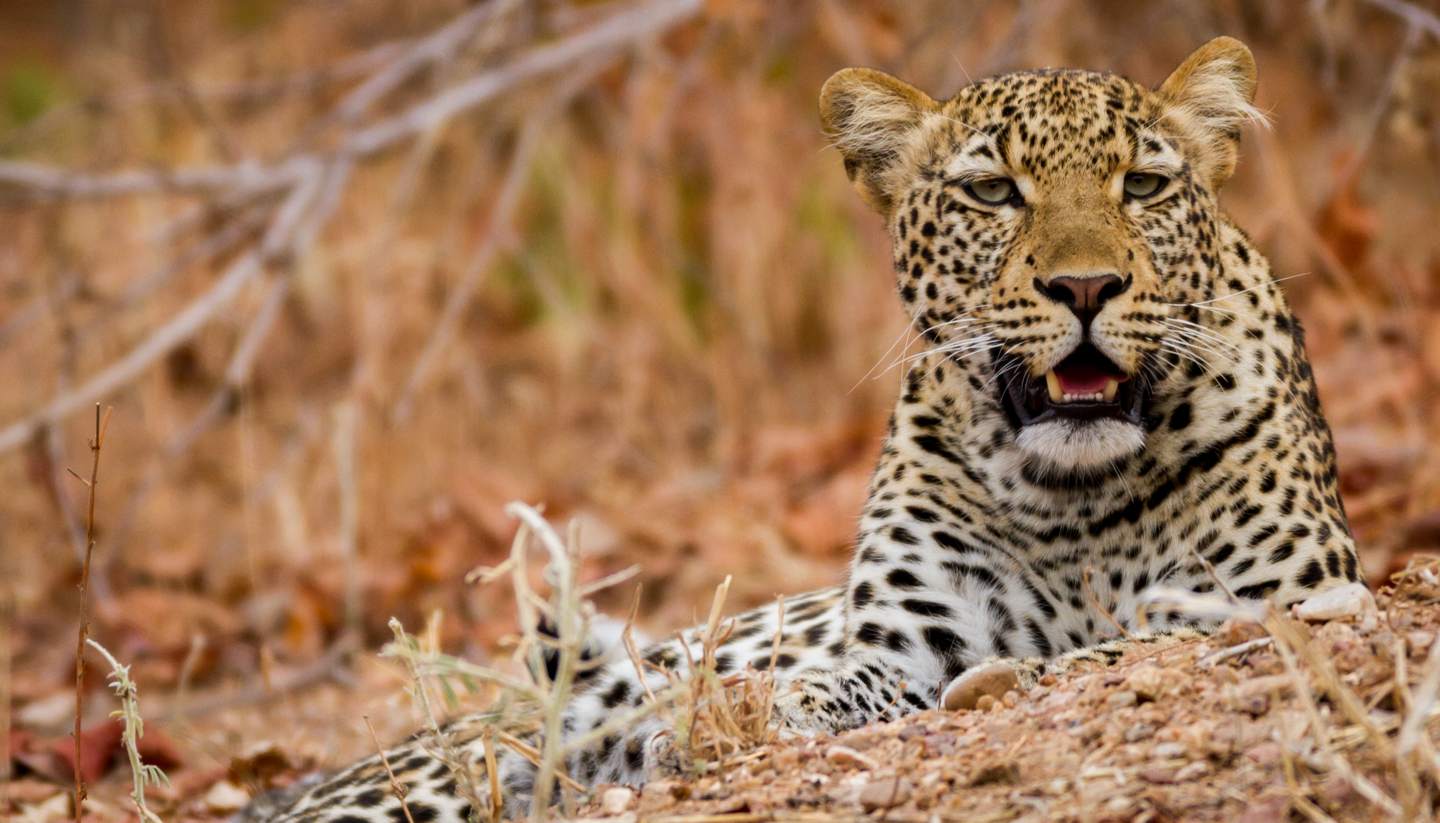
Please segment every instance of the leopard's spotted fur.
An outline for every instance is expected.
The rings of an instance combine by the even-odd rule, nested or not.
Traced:
[[[935,706],[946,683],[988,657],[1073,660],[1115,647],[1092,599],[1129,628],[1145,593],[1159,586],[1209,593],[1219,580],[1238,597],[1289,602],[1357,577],[1356,555],[1338,492],[1333,448],[1303,348],[1301,331],[1263,257],[1217,206],[1218,189],[1231,173],[1254,86],[1254,64],[1245,46],[1223,37],[1199,49],[1156,91],[1108,74],[1068,71],[1019,72],[976,83],[943,104],[878,71],[848,70],[831,79],[821,96],[824,122],[861,194],[889,221],[901,299],[931,350],[910,366],[872,484],[846,585],[789,600],[776,665],[781,691],[775,722],[801,732],[833,732]],[[1061,419],[1022,425],[1003,400],[1014,380],[1037,380],[1087,339],[1149,393],[1138,421]],[[378,760],[371,758],[308,790],[275,819],[327,821],[405,820]],[[582,782],[642,783],[661,763],[662,722],[652,717],[571,757],[568,772]],[[417,741],[388,753],[414,820],[462,821],[472,810],[453,773]],[[625,659],[598,670],[567,709],[567,734],[583,733],[645,698],[633,666]],[[769,665],[776,626],[774,607],[743,614],[716,659],[721,672]],[[1120,281],[1091,320],[1056,298],[1055,279],[1106,276]],[[509,813],[527,810],[534,768],[506,750],[499,765]],[[484,769],[477,723],[461,720],[454,739],[478,775]],[[1014,181],[1014,196],[998,204],[978,200],[966,183],[997,178]],[[1146,199],[1125,195],[1129,172],[1160,174],[1166,188]],[[674,640],[650,648],[651,662],[684,669],[686,656]],[[1152,630],[1186,625],[1178,612],[1150,614]]]

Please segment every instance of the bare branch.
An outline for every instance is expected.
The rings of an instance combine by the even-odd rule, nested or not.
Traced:
[[[1435,13],[1403,0],[1366,0],[1372,5],[1404,19],[1410,27],[1424,31],[1434,38],[1440,39],[1440,18]]]
[[[132,170],[99,175],[85,175],[36,163],[6,161],[0,163],[0,197],[39,199],[111,198],[138,194],[163,193],[204,194],[236,189],[258,192],[285,188],[296,183],[305,164],[291,161],[270,167],[254,162],[176,170]]]
[[[532,50],[511,63],[458,84],[397,116],[355,133],[344,145],[344,152],[362,156],[379,152],[413,135],[433,128],[461,112],[481,105],[522,82],[557,71],[578,62],[608,54],[630,44],[662,32],[699,12],[702,6],[701,0],[650,0],[617,14],[579,34]]]
[[[0,430],[0,453],[26,443],[40,428],[120,388],[202,329],[271,263],[312,242],[344,196],[353,162],[392,147],[410,137],[434,130],[458,114],[478,106],[525,81],[601,55],[608,55],[631,43],[656,34],[700,11],[702,0],[649,0],[632,6],[579,33],[531,50],[511,63],[470,78],[405,111],[350,135],[332,153],[298,155],[270,166],[251,163],[171,171],[131,171],[99,176],[77,175],[35,164],[0,162],[0,193],[15,188],[32,197],[108,197],[157,191],[229,195],[269,191],[286,192],[258,244],[231,263],[214,285],[127,353],[70,391],[62,392],[32,414]],[[455,47],[466,27],[462,25],[443,36],[423,39],[417,48],[436,54]],[[385,90],[385,83],[371,88]]]

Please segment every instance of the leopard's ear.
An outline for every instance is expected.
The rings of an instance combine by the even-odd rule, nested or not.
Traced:
[[[1257,81],[1254,57],[1248,47],[1234,38],[1222,36],[1207,42],[1191,54],[1164,82],[1159,89],[1168,121],[1178,128],[1194,155],[1194,160],[1216,190],[1232,175],[1236,164],[1241,127],[1248,122],[1265,123],[1265,117],[1253,104]]]
[[[820,96],[820,116],[825,133],[843,156],[846,173],[869,204],[884,215],[889,214],[905,173],[917,148],[919,128],[925,115],[937,110],[937,104],[928,95],[885,73],[868,68],[848,68],[835,73],[823,86]]]

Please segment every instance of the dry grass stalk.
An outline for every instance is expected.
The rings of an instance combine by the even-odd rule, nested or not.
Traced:
[[[532,764],[538,767],[542,764],[542,752],[523,740],[508,732],[496,729],[492,726],[494,736],[501,742]],[[582,793],[586,790],[584,785],[574,780],[562,772],[557,772],[555,776],[556,781],[564,785],[571,790]]]
[[[569,701],[589,624],[582,606],[578,581],[578,535],[572,523],[568,541],[563,540],[535,508],[518,502],[507,505],[506,512],[522,521],[512,551],[512,574],[529,653],[533,659],[532,672],[545,673],[540,657],[543,651],[537,640],[539,622],[534,598],[530,596],[527,572],[524,556],[532,535],[547,554],[552,596],[547,608],[541,608],[555,629],[558,663],[553,681],[549,681],[546,698],[542,703],[542,753],[535,784],[532,811],[533,820],[543,820],[548,815],[557,774],[562,773],[565,742],[563,738],[564,710]]]
[[[490,793],[488,808],[488,818],[491,823],[499,823],[503,813],[503,804],[499,777],[498,760],[495,753],[494,742],[494,727],[487,726],[484,731],[483,736],[484,758]]]
[[[70,469],[70,473],[87,486],[88,496],[85,549],[79,585],[80,611],[75,656],[75,712],[73,733],[75,794],[74,801],[75,821],[81,823],[86,789],[81,769],[83,746],[84,678],[85,671],[84,654],[90,627],[89,601],[90,575],[95,539],[95,520],[96,492],[101,453],[112,409],[108,406],[102,414],[101,405],[96,402],[94,432],[89,444],[92,457],[91,473],[88,481]]]
[[[428,676],[418,662],[425,657],[417,643],[404,629],[400,621],[392,617],[388,623],[397,640],[382,650],[382,655],[399,657],[405,661],[410,677],[410,690],[435,743],[439,751],[431,751],[432,756],[444,763],[456,778],[459,787],[476,811],[483,807],[474,780],[474,776],[455,748],[448,732],[441,727],[428,693]]]
[[[379,740],[367,715],[361,715],[389,779],[392,792],[399,802],[407,823],[415,823],[407,804],[406,799],[407,792],[406,787],[399,782],[392,769],[387,756]]]
[[[1293,688],[1306,712],[1315,745],[1332,767],[1338,770],[1363,797],[1392,817],[1399,815],[1402,808],[1378,786],[1365,777],[1333,748],[1330,731],[1321,714],[1309,679],[1301,671],[1296,658],[1302,659],[1316,676],[1333,703],[1347,710],[1342,711],[1352,723],[1362,728],[1370,739],[1375,753],[1382,759],[1393,760],[1393,749],[1383,732],[1376,728],[1359,700],[1324,658],[1310,643],[1296,624],[1279,613],[1273,613],[1264,624],[1293,683]]]
[[[87,639],[86,643],[104,657],[111,667],[109,682],[121,704],[121,708],[110,715],[123,721],[122,744],[126,752],[132,777],[132,791],[131,796],[141,820],[147,823],[162,823],[161,819],[148,808],[145,796],[146,785],[169,786],[169,777],[157,766],[144,764],[138,751],[138,741],[143,735],[143,719],[138,706],[138,689],[129,676],[129,667],[119,663],[107,649],[92,639]],[[82,813],[77,809],[77,819]]]
[[[779,629],[772,645],[771,666],[764,673],[749,669],[721,677],[717,671],[716,654],[733,629],[733,622],[721,618],[731,582],[728,576],[716,589],[707,619],[699,635],[691,635],[701,646],[698,661],[683,633],[676,636],[687,665],[682,673],[644,663],[627,626],[624,642],[632,663],[646,688],[647,704],[607,725],[623,728],[633,721],[632,716],[666,710],[669,720],[668,729],[662,733],[671,740],[681,768],[696,774],[718,769],[748,750],[774,741],[776,735],[770,725],[775,696],[774,663],[780,652]],[[656,694],[645,681],[646,670],[662,672],[669,684]],[[783,600],[777,604],[779,625],[783,627],[784,607]],[[598,729],[583,738],[598,739],[603,731]]]
[[[1111,610],[1103,606],[1096,595],[1091,581],[1094,570],[1092,566],[1087,565],[1082,572],[1082,586],[1085,597],[1092,608],[1103,617],[1114,627],[1121,637],[1130,638],[1130,632],[1116,619]]]

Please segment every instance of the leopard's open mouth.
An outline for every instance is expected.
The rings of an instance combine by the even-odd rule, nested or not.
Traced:
[[[1037,378],[1026,374],[1005,384],[1002,402],[1015,425],[1026,426],[1055,419],[1093,420],[1112,419],[1139,425],[1149,394],[1145,381],[1134,379],[1090,343],[1086,341],[1052,370]]]

